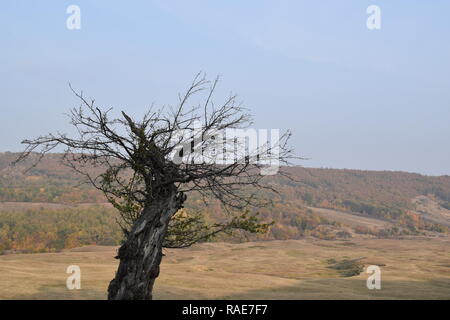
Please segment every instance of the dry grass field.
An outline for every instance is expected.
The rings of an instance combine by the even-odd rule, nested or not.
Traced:
[[[334,221],[342,223],[348,226],[354,227],[359,226],[364,226],[370,228],[389,228],[393,226],[391,222],[373,218],[366,216],[353,212],[352,213],[330,209],[322,208],[308,207],[309,209],[330,221]]]
[[[166,250],[160,277],[155,288],[155,299],[450,299],[450,238],[424,238],[411,240],[355,239],[350,241],[300,240],[253,242],[239,244],[219,243],[198,244],[188,249]],[[117,263],[113,258],[116,247],[91,246],[58,253],[38,254],[15,254],[0,256],[0,299],[104,299],[107,286],[114,273]],[[359,259],[365,265],[379,265],[382,272],[381,290],[367,290],[366,280],[369,275],[364,272],[357,276],[343,277],[338,270],[330,268],[330,260]],[[81,289],[71,291],[66,288],[66,268],[70,265],[79,265],[81,269]]]

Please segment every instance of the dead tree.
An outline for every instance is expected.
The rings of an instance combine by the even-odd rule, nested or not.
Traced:
[[[265,188],[274,191],[268,184],[261,183],[265,171],[272,161],[283,166],[292,156],[292,151],[286,146],[290,132],[283,133],[276,141],[259,143],[256,148],[254,143],[231,135],[230,131],[248,128],[251,124],[251,117],[237,100],[235,95],[230,95],[221,105],[215,105],[212,98],[219,80],[211,82],[199,74],[195,78],[186,92],[180,96],[177,107],[151,108],[139,122],[123,112],[121,117],[110,119],[111,110],[97,107],[94,100],[85,98],[83,94],[71,89],[81,102],[80,106],[71,110],[70,119],[78,134],[73,137],[63,134],[52,134],[24,141],[26,148],[17,162],[36,152],[43,156],[61,146],[66,147],[61,160],[84,177],[96,188],[101,190],[122,216],[120,223],[124,232],[124,241],[118,250],[117,258],[120,262],[115,277],[109,284],[108,299],[152,299],[153,284],[159,273],[163,247],[176,248],[189,246],[199,241],[206,240],[218,233],[241,229],[253,232],[266,231],[269,224],[259,222],[256,216],[249,213],[248,207],[262,205],[262,200],[255,196],[254,190]],[[205,200],[216,199],[231,214],[228,221],[211,225],[204,224],[200,213],[187,214],[179,212],[190,192],[198,192]],[[188,106],[194,95],[202,98],[202,103],[195,106]]]

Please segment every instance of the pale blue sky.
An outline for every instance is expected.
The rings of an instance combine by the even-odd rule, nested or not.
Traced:
[[[202,70],[212,77],[220,73],[223,79],[220,90],[225,93],[235,91],[254,114],[257,128],[290,128],[294,134],[292,143],[300,155],[312,159],[303,162],[303,166],[408,171],[434,175],[450,173],[450,2],[446,0],[411,0],[247,1],[213,0],[107,1],[10,1],[0,3],[0,111],[0,151],[19,151],[22,139],[53,131],[69,131],[63,113],[77,104],[67,85],[68,81],[101,104],[127,110],[132,114],[140,114],[153,102],[160,105],[175,103],[178,92],[182,91],[197,72]],[[366,28],[366,9],[371,3],[381,7],[382,30],[371,31]],[[81,7],[81,30],[66,29],[66,8],[73,3]]]

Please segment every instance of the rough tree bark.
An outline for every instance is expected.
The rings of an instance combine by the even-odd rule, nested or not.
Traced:
[[[172,186],[166,190],[165,194],[160,195],[146,207],[128,235],[124,243],[119,249],[117,259],[121,259],[119,265],[115,278],[110,282],[108,289],[108,300],[151,300],[154,282],[159,275],[160,265],[163,256],[162,251],[163,241],[166,234],[169,222],[172,216],[181,208],[185,198],[184,194],[178,193],[175,186]]]

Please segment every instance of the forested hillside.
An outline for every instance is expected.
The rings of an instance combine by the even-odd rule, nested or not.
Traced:
[[[258,237],[260,239],[296,239],[307,235],[324,239],[349,238],[355,236],[395,237],[406,235],[424,235],[447,232],[450,222],[450,176],[433,177],[401,172],[384,172],[291,167],[285,169],[290,172],[292,178],[266,176],[266,183],[271,185],[280,192],[276,196],[260,190],[260,197],[272,197],[275,205],[259,209],[260,216],[266,221],[276,221],[269,233]],[[48,155],[35,167],[28,171],[38,156],[34,154],[27,162],[13,168],[9,165],[18,155],[13,153],[0,153],[0,252],[12,250],[33,252],[38,251],[51,251],[93,243],[118,244],[121,238],[120,230],[116,223],[117,213],[110,206],[106,206],[104,196],[88,184],[83,184],[80,176],[60,164],[58,154]],[[223,219],[225,214],[217,203],[210,201],[208,207],[195,195],[191,195],[187,205],[187,211],[202,211],[209,221]],[[427,213],[427,207],[417,207],[417,198],[421,197],[434,205],[433,215]],[[225,240],[235,241],[245,239],[256,239],[253,235],[240,235],[239,237]],[[332,215],[325,215],[315,208],[333,209]]]
[[[435,202],[446,212],[450,206],[450,176],[442,176],[436,177],[404,172],[347,170],[327,169],[316,169],[295,167],[287,169],[291,172],[297,182],[292,182],[287,179],[278,179],[276,183],[282,188],[286,202],[293,198],[301,198],[307,205],[360,213],[371,217],[395,222],[401,225],[412,219],[418,219],[415,215],[416,207],[414,199],[420,196],[426,196]]]

